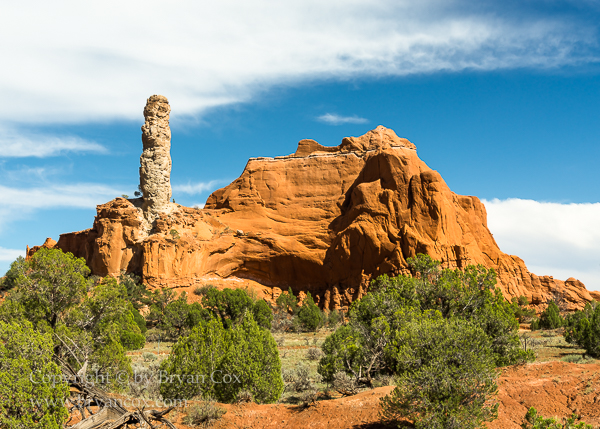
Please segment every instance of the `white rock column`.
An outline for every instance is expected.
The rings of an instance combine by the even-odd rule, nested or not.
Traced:
[[[171,134],[169,123],[170,106],[166,97],[159,95],[153,95],[148,99],[144,110],[145,122],[141,129],[142,131],[143,152],[140,158],[140,181],[143,198],[143,209],[144,217],[151,223],[163,212],[169,211],[170,201],[172,193],[170,181],[171,166],[170,147]]]

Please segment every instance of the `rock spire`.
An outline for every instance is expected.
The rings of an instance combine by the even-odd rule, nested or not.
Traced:
[[[171,167],[170,146],[171,134],[169,123],[170,106],[166,97],[159,95],[152,95],[147,101],[144,111],[145,122],[141,129],[142,131],[143,152],[140,158],[140,181],[143,198],[143,207],[144,216],[151,224],[161,212],[167,211],[172,194],[170,180]]]

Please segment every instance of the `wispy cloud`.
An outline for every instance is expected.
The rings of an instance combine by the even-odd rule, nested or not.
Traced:
[[[318,117],[317,116],[317,120],[331,125],[354,124],[360,124],[367,123],[368,119],[356,116],[357,115],[351,116],[342,116],[335,114],[327,113]]]
[[[25,251],[23,250],[11,249],[0,247],[0,261],[5,262],[11,262],[15,260],[18,256],[25,256]]]
[[[107,153],[106,148],[97,143],[88,141],[75,136],[56,136],[30,132],[9,127],[0,127],[0,158],[31,157],[41,158],[59,155],[66,152],[82,152]]]
[[[40,209],[64,207],[87,208],[92,207],[122,195],[122,191],[100,184],[81,183],[71,185],[52,185],[44,187],[30,188],[12,188],[0,185],[0,206],[5,208],[10,207],[17,209]]]
[[[303,0],[274,5],[270,0],[215,2],[211,3],[182,0],[166,9],[164,1],[148,0],[143,9],[136,3],[118,3],[114,0],[101,3],[66,1],[59,6],[39,0],[34,0],[25,12],[18,3],[4,5],[0,40],[10,41],[3,53],[3,66],[0,70],[0,93],[11,103],[0,103],[0,118],[21,123],[101,121],[116,118],[138,118],[140,105],[153,93],[167,94],[177,115],[195,115],[207,108],[247,100],[276,85],[301,83],[323,79],[392,76],[471,69],[488,70],[529,67],[546,68],[598,60],[598,28],[588,16],[585,3],[579,16],[555,13],[552,3],[543,0],[525,1],[528,13],[522,13],[516,2],[472,2],[461,0],[425,0],[417,2],[405,0]],[[119,14],[108,13],[112,8],[118,8]],[[150,27],[147,22],[161,22]]]
[[[531,271],[539,275],[550,275],[563,280],[569,277],[574,277],[584,282],[590,290],[600,290],[600,215],[600,203],[564,204],[519,199],[484,201],[488,214],[488,226],[502,251],[521,257]]]
[[[28,188],[17,188],[0,185],[0,231],[13,221],[26,217],[39,210],[61,208],[93,208],[97,205],[104,203],[121,195],[122,191],[105,185],[89,183],[78,183],[80,184],[65,185],[57,184]]]
[[[201,182],[193,183],[189,182],[186,184],[173,185],[172,188],[173,192],[182,193],[190,195],[195,195],[204,193],[208,191],[213,191],[217,185],[222,184],[228,182],[225,180],[212,180],[208,182]]]

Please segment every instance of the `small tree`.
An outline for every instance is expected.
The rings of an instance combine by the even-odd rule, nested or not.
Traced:
[[[283,391],[283,382],[281,374],[281,365],[276,344],[270,332],[260,326],[254,321],[252,313],[248,312],[241,321],[230,329],[226,329],[219,318],[200,322],[189,335],[181,338],[173,347],[171,354],[161,365],[161,394],[168,399],[188,399],[196,396],[213,397],[222,402],[233,402],[241,391],[247,390],[257,402],[275,402]]]
[[[318,372],[326,382],[330,383],[334,381],[335,375],[340,372],[351,374],[362,374],[361,365],[363,358],[362,350],[359,343],[360,339],[359,333],[350,325],[341,326],[333,333],[327,337],[321,347],[323,351],[324,355],[321,359],[318,366]]]
[[[147,316],[147,320],[150,324],[150,326],[163,328],[166,306],[175,299],[175,292],[170,289],[160,289],[149,294],[150,313]]]
[[[202,298],[202,303],[203,307],[212,312],[213,316],[220,318],[225,328],[229,328],[241,321],[247,312],[252,312],[254,302],[244,289],[231,289],[229,288],[221,290],[215,288],[211,288],[206,291]]]
[[[246,390],[250,392],[257,403],[272,403],[277,401],[283,392],[283,381],[281,371],[281,364],[276,342],[269,331],[261,327],[255,322],[250,312],[240,324],[233,329],[229,338],[230,346],[221,363],[220,367],[222,379],[216,386],[216,398],[225,402],[232,402],[236,399],[239,392]],[[228,383],[227,376],[231,377]]]
[[[515,316],[521,324],[527,319],[531,318],[535,316],[535,310],[528,308],[530,304],[528,300],[525,296],[521,296],[517,297],[513,297],[511,300],[513,307]]]
[[[390,351],[395,361],[396,386],[392,393],[381,400],[383,417],[389,420],[396,420],[402,417],[407,417],[413,421],[417,429],[475,428],[480,426],[482,422],[491,420],[497,417],[498,405],[489,401],[497,391],[495,380],[497,376],[489,340],[484,331],[469,321],[457,319],[451,320],[443,319],[439,312],[426,312],[418,319],[405,325],[403,329],[397,331]]]
[[[187,336],[181,337],[173,347],[169,357],[160,364],[161,380],[160,391],[162,396],[167,399],[189,399],[196,396],[202,396],[206,398],[215,396],[215,383],[212,382],[211,377],[219,367],[227,348],[229,337],[227,332],[219,319],[213,319],[207,322],[201,321]]]
[[[63,381],[61,369],[52,361],[53,350],[51,334],[44,334],[37,332],[29,322],[14,323],[8,324],[0,321],[0,427],[8,429],[61,429],[68,416],[65,400],[69,394],[69,386]]]
[[[146,285],[142,283],[140,277],[134,274],[122,272],[119,278],[119,283],[125,286],[127,293],[128,299],[136,310],[139,310],[143,307],[150,305],[152,302],[150,298],[151,292],[147,289]]]
[[[19,297],[14,297],[22,303],[27,319],[33,322],[45,321],[53,330],[71,308],[81,303],[86,293],[90,271],[83,258],[76,258],[70,253],[64,253],[59,249],[52,249],[40,248],[28,261],[21,258],[17,259],[11,266],[14,287],[18,290]]]
[[[291,286],[288,291],[280,294],[276,301],[276,305],[282,310],[291,314],[295,313],[298,307],[297,297],[293,293]]]
[[[189,326],[190,318],[190,313],[193,308],[187,302],[187,295],[184,291],[176,300],[172,301],[165,307],[163,321],[162,325],[160,327],[176,338],[180,337],[183,333],[184,329]]]
[[[585,349],[587,354],[596,358],[600,357],[600,306],[595,302],[587,303],[583,311],[578,311],[567,318],[566,323],[566,327],[564,335],[567,342],[575,344]]]
[[[564,319],[561,317],[559,308],[555,301],[550,301],[547,307],[540,316],[539,320],[534,320],[532,323],[532,329],[555,329],[559,328],[564,325]]]
[[[327,319],[327,323],[329,328],[334,328],[340,323],[341,319],[341,317],[339,311],[334,309],[329,312]]]
[[[322,313],[318,306],[315,303],[309,291],[304,299],[300,308],[297,313],[300,323],[303,329],[307,331],[315,331],[322,325],[323,319]]]
[[[260,326],[267,329],[270,329],[273,318],[273,313],[270,306],[264,299],[260,299],[255,302],[252,309],[254,319],[258,324]]]

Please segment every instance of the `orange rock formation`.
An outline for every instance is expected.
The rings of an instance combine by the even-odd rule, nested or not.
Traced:
[[[421,252],[442,261],[444,267],[464,267],[469,264],[480,264],[497,270],[500,287],[507,297],[525,295],[535,304],[542,304],[556,292],[562,293],[572,309],[581,307],[593,298],[581,282],[572,278],[562,281],[530,273],[521,258],[502,253],[488,229],[485,208],[477,197],[457,195],[451,191],[440,175],[418,158],[415,145],[381,126],[360,137],[346,137],[338,147],[325,147],[312,140],[301,140],[294,154],[282,157],[250,159],[240,177],[228,186],[213,193],[202,210],[177,206],[158,216],[149,234],[143,227],[142,199],[130,200],[119,198],[98,207],[93,227],[88,230],[61,235],[56,246],[86,259],[93,273],[99,275],[118,275],[122,270],[140,273],[151,286],[189,286],[216,277],[222,279],[246,279],[273,288],[275,294],[291,286],[295,292],[310,291],[325,309],[345,306],[365,293],[370,279],[381,274],[408,273],[406,259]]]

